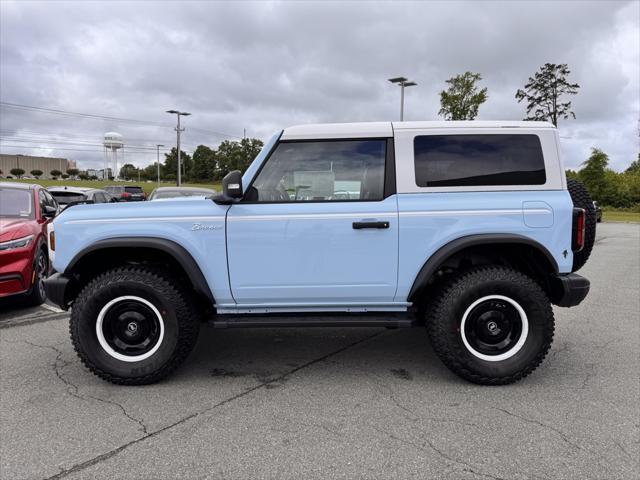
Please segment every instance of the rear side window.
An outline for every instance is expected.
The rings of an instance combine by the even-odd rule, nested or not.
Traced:
[[[537,135],[525,134],[483,134],[479,135],[432,135],[416,136],[414,140],[415,172],[416,184],[421,187],[520,185],[543,185],[546,181],[544,162],[540,140]]]
[[[138,194],[143,193],[142,187],[128,186],[124,188],[126,192],[132,194]]]

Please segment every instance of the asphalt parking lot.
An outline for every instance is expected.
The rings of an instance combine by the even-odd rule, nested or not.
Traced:
[[[640,225],[600,224],[593,256],[581,273],[592,280],[592,291],[583,305],[570,309],[556,309],[556,338],[549,357],[531,377],[508,387],[481,387],[464,382],[448,372],[431,351],[423,329],[297,329],[203,330],[195,352],[178,372],[160,384],[142,387],[122,387],[105,383],[84,369],[75,355],[68,336],[68,315],[49,308],[23,309],[0,303],[0,474],[3,479],[94,478],[98,479],[249,478],[379,478],[522,479],[526,478],[631,479],[639,478],[640,408]]]

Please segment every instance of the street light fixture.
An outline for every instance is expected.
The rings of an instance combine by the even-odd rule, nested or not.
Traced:
[[[173,114],[177,114],[177,127],[174,129],[177,133],[177,187],[181,186],[181,164],[180,141],[180,135],[184,128],[180,128],[180,116],[188,116],[192,114],[186,112],[182,112],[175,110],[169,110],[165,113]]]
[[[400,121],[403,121],[404,109],[404,91],[405,87],[417,86],[417,83],[410,81],[405,77],[395,77],[387,80],[392,83],[397,84],[401,87],[401,92],[400,115]]]
[[[164,147],[165,146],[161,144],[157,144],[157,185],[159,188],[160,184],[160,168],[159,149],[160,147]]]

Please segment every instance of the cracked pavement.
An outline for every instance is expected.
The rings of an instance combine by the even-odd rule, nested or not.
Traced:
[[[163,383],[141,387],[115,386],[99,380],[82,367],[69,341],[67,314],[10,308],[0,302],[0,479],[123,479],[370,478],[506,479],[634,479],[640,477],[640,376],[640,225],[600,224],[594,254],[582,273],[592,281],[592,291],[583,305],[570,309],[556,309],[556,337],[548,358],[531,376],[511,387],[482,387],[463,382],[444,368],[430,349],[423,329],[391,330],[366,328],[213,330],[203,327],[197,348],[182,368]]]

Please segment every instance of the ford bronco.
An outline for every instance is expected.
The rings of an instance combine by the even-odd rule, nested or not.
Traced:
[[[234,170],[223,179],[223,194],[192,200],[80,206],[66,210],[54,220],[50,233],[50,255],[56,273],[46,281],[47,296],[63,309],[72,308],[69,333],[81,361],[96,375],[118,384],[145,384],[160,380],[180,365],[193,348],[202,322],[218,327],[346,326],[425,327],[436,355],[456,374],[478,384],[508,384],[529,375],[543,360],[555,335],[553,306],[570,307],[579,304],[589,292],[589,281],[575,273],[588,259],[595,236],[594,204],[583,186],[565,178],[556,128],[546,122],[448,122],[388,122],[294,126],[274,134],[244,174]]]

